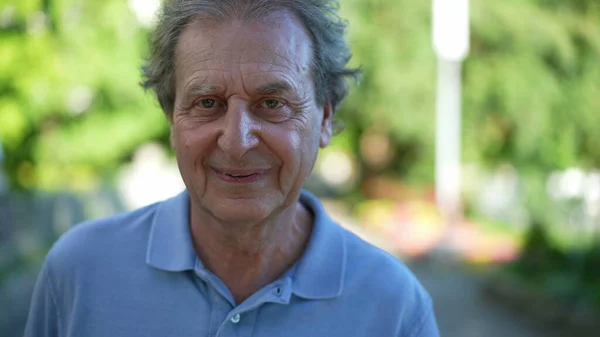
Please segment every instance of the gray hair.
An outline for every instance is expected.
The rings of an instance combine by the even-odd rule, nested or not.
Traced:
[[[329,98],[333,111],[337,110],[349,92],[346,78],[359,79],[360,69],[347,68],[347,64],[351,56],[345,37],[346,23],[339,18],[338,11],[338,0],[167,0],[163,4],[158,16],[157,25],[150,37],[150,54],[142,68],[143,80],[141,84],[143,88],[153,90],[164,112],[169,115],[173,112],[175,100],[174,75],[175,65],[175,52],[179,37],[186,25],[195,19],[209,17],[225,21],[233,19],[248,21],[264,18],[267,14],[280,10],[289,11],[299,19],[312,39],[314,52],[312,70],[317,104],[324,105]]]

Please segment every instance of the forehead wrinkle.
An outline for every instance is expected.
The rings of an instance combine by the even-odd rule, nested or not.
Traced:
[[[176,57],[175,70],[175,81],[180,83],[183,82],[183,91],[184,95],[190,95],[196,89],[207,84],[208,78],[207,74],[204,72],[219,71],[218,69],[212,69],[212,67],[201,69],[200,70],[198,65],[209,62],[212,59],[208,57],[209,51],[193,51],[186,54],[180,61]],[[202,60],[195,57],[195,55],[199,55],[203,56]],[[189,71],[195,68],[196,70]]]
[[[210,73],[228,73],[228,71],[226,70],[209,67],[210,68],[199,69],[189,72],[189,76],[182,77],[181,81],[186,81],[182,88],[187,91],[189,87],[202,85],[208,82],[211,77]]]
[[[176,46],[175,51],[175,64],[187,65],[189,63],[194,64],[207,62],[215,59],[215,55],[212,53],[212,48],[209,46],[203,49],[201,45],[186,41],[186,39],[180,38]],[[185,32],[181,35],[185,34]]]
[[[225,85],[229,81],[219,77],[217,83],[222,83],[223,87],[215,86],[197,85],[192,82],[200,80],[202,84],[215,79],[216,72],[236,77],[241,81],[237,83],[246,93],[255,92],[257,88],[256,83],[266,83],[280,81],[286,82],[291,90],[287,90],[299,98],[309,95],[311,91],[307,85],[311,83],[312,43],[306,43],[296,34],[291,34],[291,40],[287,40],[278,48],[263,48],[262,51],[253,49],[245,50],[250,45],[241,40],[242,45],[236,44],[223,45],[208,38],[208,44],[198,44],[193,33],[188,31],[190,39],[180,44],[178,49],[180,70],[179,74],[187,84],[185,93],[189,92],[199,94],[217,90],[230,91],[229,85]],[[284,87],[261,88],[266,92],[283,91]],[[197,69],[193,73],[209,72],[198,76],[194,74],[186,76],[193,67]],[[265,42],[272,45],[283,38],[280,35],[277,39]],[[273,38],[266,34],[267,30],[260,35],[265,38]],[[249,77],[259,76],[258,82]],[[308,36],[307,32],[300,26],[305,36]],[[292,24],[297,26],[297,21]]]
[[[180,63],[200,63],[214,61],[221,63],[225,61],[222,54],[236,55],[238,64],[251,63],[260,63],[260,54],[257,55],[255,50],[246,51],[248,41],[241,41],[228,45],[223,45],[217,41],[213,41],[210,33],[206,32],[208,40],[206,44],[199,44],[197,40],[200,36],[193,34],[193,30],[199,28],[195,25],[202,25],[208,22],[197,21],[195,24],[188,25],[181,37],[187,36],[191,38],[187,39],[180,39],[177,48]],[[267,35],[273,29],[265,27],[258,27],[264,31],[259,33],[262,41],[271,44],[281,42],[280,48],[274,48],[267,51],[272,55],[271,63],[275,65],[302,72],[310,67],[312,59],[312,43],[305,43],[298,34],[289,34],[285,36],[277,36],[274,41],[272,36]],[[302,36],[303,34],[310,42],[310,38],[304,28],[298,24],[297,19],[292,19],[291,25],[300,30]],[[233,25],[239,29],[248,23],[234,21],[219,24],[220,27],[225,27]],[[272,19],[288,17],[289,13],[278,13]],[[275,21],[281,26],[285,23]],[[305,56],[300,58],[300,63],[297,56]],[[215,47],[221,51],[217,53]],[[204,31],[199,34],[205,35]]]
[[[288,68],[289,70],[296,71],[302,73],[308,68],[306,64],[301,64],[301,62],[297,62],[297,59],[301,59],[305,62],[310,62],[311,57],[308,54],[306,58],[297,57],[296,60],[289,57],[288,53],[277,51],[273,51],[274,56],[272,62],[272,63],[282,67]],[[276,62],[277,57],[282,59],[286,62],[280,63]],[[304,51],[298,50],[297,56],[298,56]]]
[[[305,58],[299,57],[294,58],[290,56],[294,53],[290,50],[271,50],[267,58],[260,59],[251,54],[241,53],[238,61],[241,66],[246,65],[264,65],[259,68],[269,67],[263,71],[269,72],[275,68],[283,68],[299,74],[304,74],[309,67],[307,64],[301,64],[303,63],[311,63],[311,56],[307,54]],[[302,62],[297,62],[297,58],[302,59]],[[295,55],[300,56],[300,51]]]
[[[181,91],[181,95],[180,98],[184,100],[188,100],[195,97],[213,94],[213,95],[218,94],[223,92],[223,87],[214,84],[209,82],[209,77],[204,75],[195,75],[199,72],[194,72],[191,77],[183,87]]]

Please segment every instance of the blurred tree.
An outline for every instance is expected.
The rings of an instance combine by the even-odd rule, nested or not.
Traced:
[[[431,4],[427,1],[381,0],[372,1],[358,0],[341,0],[342,16],[349,21],[349,38],[354,55],[352,62],[356,65],[362,65],[364,73],[359,87],[354,90],[339,113],[339,117],[347,126],[351,134],[353,151],[361,153],[361,137],[375,133],[388,138],[392,148],[392,160],[384,167],[373,168],[364,161],[362,171],[366,176],[378,174],[407,177],[412,180],[431,183],[433,175],[434,133],[434,104],[436,76],[436,59],[431,46]],[[362,153],[366,151],[369,147],[362,147]]]
[[[95,183],[101,174],[114,172],[120,162],[129,157],[133,150],[150,139],[164,137],[167,131],[164,118],[150,95],[146,95],[137,85],[140,77],[138,71],[144,51],[147,32],[137,24],[125,1],[119,0],[87,1],[69,0],[21,0],[0,2],[0,117],[0,133],[6,148],[6,167],[13,187],[26,188],[85,188]]]
[[[472,14],[472,53],[465,66],[465,115],[464,128],[466,159],[494,164],[501,161],[508,161],[520,168],[533,168],[540,172],[572,166],[600,167],[600,138],[595,130],[600,123],[600,98],[600,66],[597,61],[600,56],[600,13],[596,0],[567,2],[546,0],[526,1],[509,0],[500,2],[473,1]]]
[[[521,0],[493,1],[473,0],[471,12],[472,48],[464,67],[464,102],[463,141],[465,161],[494,166],[501,162],[510,162],[518,168],[544,174],[552,170],[571,166],[600,167],[600,137],[595,130],[600,123],[600,63],[600,3],[595,0],[562,1],[546,0]],[[388,169],[393,172],[405,174],[407,178],[430,182],[433,178],[434,136],[435,62],[431,44],[431,30],[430,2],[418,2],[403,0],[376,1],[344,0],[342,8],[350,23],[350,35],[355,54],[355,62],[362,64],[365,70],[361,87],[353,93],[340,113],[341,118],[360,134],[365,130],[374,126],[389,136],[400,151]]]

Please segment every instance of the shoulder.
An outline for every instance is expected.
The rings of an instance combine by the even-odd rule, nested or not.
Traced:
[[[351,278],[364,277],[363,282],[377,283],[379,287],[385,288],[390,287],[396,292],[400,289],[421,287],[420,283],[410,269],[401,261],[397,257],[378,247],[364,240],[349,230],[343,229],[344,237],[346,245],[346,261],[347,265],[346,272],[347,276]]]
[[[119,214],[114,216],[83,222],[74,226],[62,235],[54,244],[48,253],[45,262],[58,272],[73,271],[79,269],[86,268],[90,262],[109,262],[117,257],[146,244],[151,227],[152,219],[158,204],[154,204],[133,211]]]
[[[346,243],[346,260],[345,285],[351,294],[366,298],[370,301],[374,302],[385,308],[398,319],[402,330],[406,331],[407,327],[417,326],[433,312],[431,297],[410,269],[396,257],[385,251],[367,242],[348,230],[344,229],[344,236]]]

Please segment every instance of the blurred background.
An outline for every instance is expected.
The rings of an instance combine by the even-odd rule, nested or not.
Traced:
[[[432,45],[432,4],[428,1],[396,0],[341,0],[341,15],[349,21],[349,39],[354,55],[352,65],[362,65],[365,75],[336,116],[346,127],[321,154],[307,188],[320,196],[338,221],[407,262],[433,296],[442,336],[596,336],[600,319],[600,74],[600,2],[596,0],[470,0],[470,51],[462,66],[461,217],[450,224],[435,204],[436,84],[438,61]],[[141,64],[159,0],[0,0],[0,336],[21,336],[33,285],[46,253],[58,236],[79,222],[136,208],[177,194],[183,187],[168,141],[168,124],[153,96],[139,88]]]

